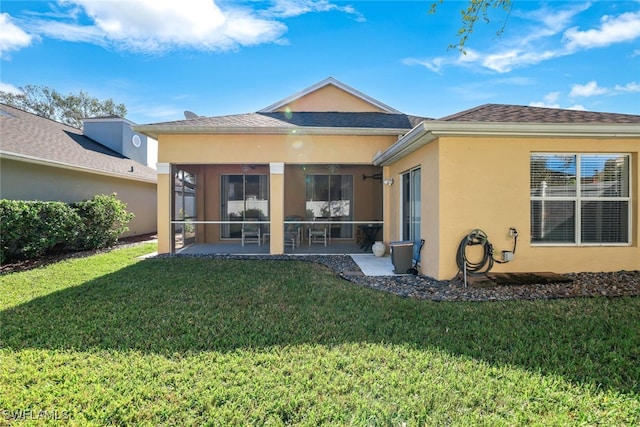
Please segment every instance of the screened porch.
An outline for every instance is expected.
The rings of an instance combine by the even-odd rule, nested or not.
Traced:
[[[227,164],[223,165],[171,165],[172,194],[170,199],[172,216],[171,221],[171,252],[192,253],[265,254],[283,253],[290,254],[338,254],[371,252],[370,246],[376,240],[382,240],[383,209],[382,168],[368,165],[330,164],[301,165],[297,164],[284,165],[279,177],[268,164]],[[282,242],[273,247],[275,235],[282,236]],[[284,181],[280,186],[274,184],[273,179]]]

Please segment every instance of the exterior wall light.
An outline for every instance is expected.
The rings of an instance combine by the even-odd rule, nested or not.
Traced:
[[[394,181],[393,178],[388,178],[383,181],[384,184],[389,186],[393,185]]]

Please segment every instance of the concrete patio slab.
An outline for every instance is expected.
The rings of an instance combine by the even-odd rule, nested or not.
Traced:
[[[393,267],[390,256],[377,257],[372,254],[351,254],[350,256],[362,271],[365,276],[394,276]]]

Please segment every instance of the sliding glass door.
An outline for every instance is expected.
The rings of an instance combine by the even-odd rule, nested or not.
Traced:
[[[251,175],[222,175],[221,184],[221,213],[222,221],[238,221],[238,224],[222,224],[221,229],[221,238],[240,238],[242,231],[241,221],[268,221],[269,215],[268,175],[263,175],[253,174]]]
[[[306,175],[306,215],[308,220],[329,221],[353,221],[353,175],[329,175],[317,174],[317,175]],[[338,238],[353,238],[353,224],[335,224],[330,227],[331,233],[331,237]]]
[[[414,241],[414,260],[418,255],[419,247],[421,236],[420,226],[421,222],[421,172],[420,168],[416,168],[402,175],[402,239],[406,241]]]

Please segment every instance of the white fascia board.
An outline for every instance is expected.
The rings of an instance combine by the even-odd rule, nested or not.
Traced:
[[[423,121],[386,150],[376,155],[373,160],[374,165],[380,165],[385,166],[393,163],[435,139],[444,136],[497,136],[501,137],[558,138],[640,138],[640,124],[630,123],[619,124],[577,123],[508,123],[486,122],[461,122]]]
[[[425,122],[422,122],[400,138],[391,146],[383,152],[376,155],[373,160],[373,164],[376,166],[386,166],[391,164],[430,142],[436,138],[426,126]]]
[[[601,138],[605,137],[620,138],[635,138],[640,137],[640,123],[623,123],[619,124],[599,123],[542,123],[478,122],[431,121],[425,122],[428,129],[439,136],[463,136],[467,135],[482,136],[498,136],[555,137],[588,137]]]
[[[407,129],[394,128],[362,128],[340,127],[297,127],[293,126],[285,127],[230,127],[208,126],[185,126],[163,125],[140,125],[133,127],[134,131],[147,135],[155,139],[162,134],[237,134],[260,135],[290,135],[294,134],[305,135],[332,135],[395,136],[406,134]]]
[[[282,107],[298,99],[323,87],[331,84],[348,93],[363,100],[368,103],[373,105],[389,113],[403,114],[401,112],[365,94],[331,77],[329,77],[313,85],[275,103],[263,109],[258,111],[262,113],[273,112]]]
[[[34,164],[82,172],[130,180],[156,184],[158,179],[149,179],[132,175],[125,173],[112,172],[94,169],[63,162],[58,162],[20,154],[7,152],[0,150],[0,158]]]

